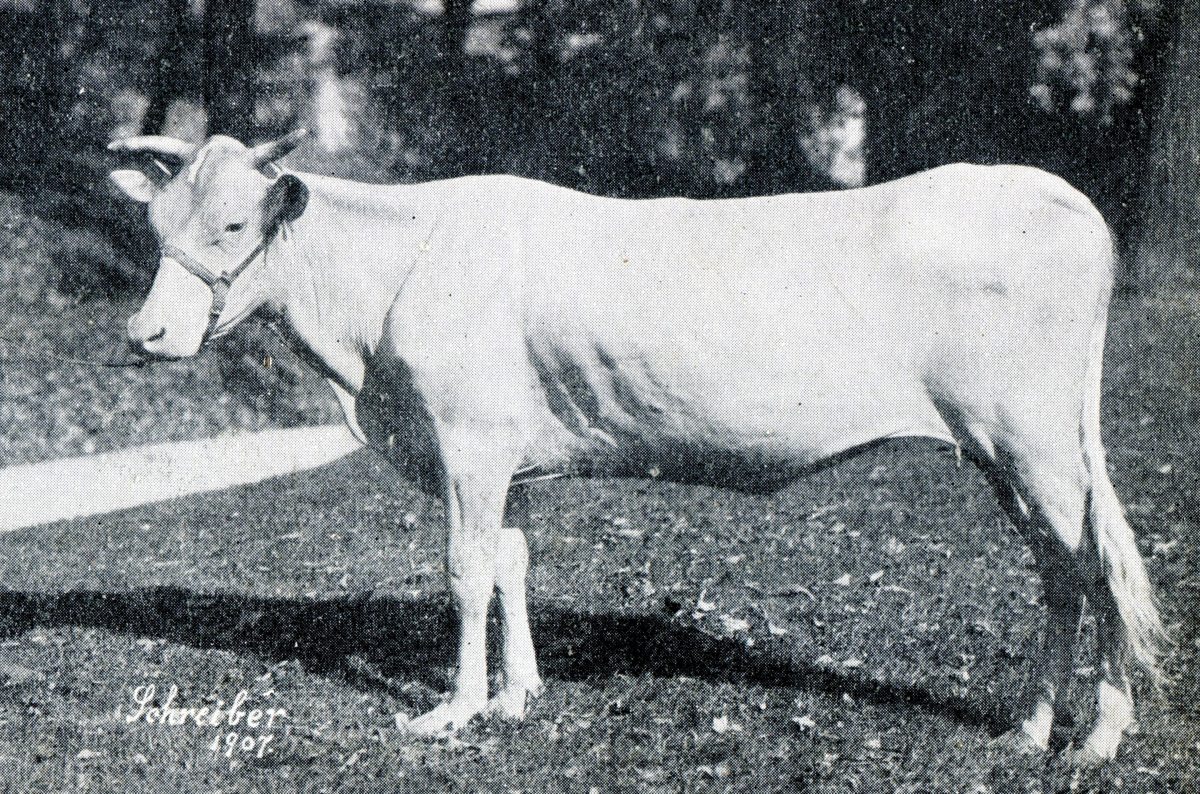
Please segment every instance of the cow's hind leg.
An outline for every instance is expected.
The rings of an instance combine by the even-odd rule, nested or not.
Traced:
[[[1026,713],[1020,725],[1021,734],[1030,746],[1043,751],[1048,749],[1054,719],[1061,706],[1061,698],[1067,687],[1073,663],[1083,604],[1083,598],[1073,556],[1062,545],[1047,541],[1051,548],[1037,554],[1047,609],[1047,616],[1042,638],[1040,663],[1027,696]]]
[[[1144,566],[1109,477],[1099,443],[1098,418],[1084,424],[1082,433],[1046,431],[1052,411],[1045,410],[1021,422],[1005,421],[995,443],[980,432],[964,436],[1038,559],[1049,612],[1042,645],[1043,659],[1031,692],[1031,704],[1019,732],[1026,745],[1046,749],[1057,701],[1069,677],[1084,596],[1096,616],[1101,677],[1097,687],[1097,719],[1093,728],[1073,761],[1112,760],[1123,736],[1134,722],[1134,707],[1128,671],[1129,660],[1134,659],[1157,680],[1157,646],[1163,632]],[[1065,416],[1058,426],[1071,427]]]
[[[1095,577],[1089,582],[1088,599],[1096,619],[1100,676],[1097,686],[1096,721],[1081,750],[1075,754],[1073,760],[1077,763],[1089,764],[1113,759],[1121,740],[1134,721],[1134,703],[1128,670],[1130,655],[1126,634],[1112,593],[1103,578]]]
[[[997,449],[988,444],[990,454],[980,461],[1001,503],[1034,553],[1040,571],[1048,614],[1041,644],[1041,658],[1028,693],[1019,730],[1004,738],[1024,749],[1046,751],[1059,699],[1069,682],[1083,607],[1084,590],[1078,562],[1087,500],[1087,475],[1077,437],[1060,438],[1056,445],[1050,436],[1030,435],[1027,439]]]

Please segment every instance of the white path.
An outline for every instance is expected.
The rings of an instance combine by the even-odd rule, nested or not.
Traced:
[[[314,468],[343,457],[361,446],[343,425],[333,425],[229,434],[202,440],[149,445],[100,454],[0,468],[0,533],[45,523],[105,513],[189,495],[220,490]]]

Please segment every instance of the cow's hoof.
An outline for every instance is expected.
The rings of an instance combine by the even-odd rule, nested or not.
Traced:
[[[402,714],[396,714],[396,724],[398,729],[411,735],[422,737],[433,737],[449,735],[458,731],[484,710],[481,706],[452,699],[439,705],[427,713],[411,719]]]
[[[1017,728],[1008,731],[993,739],[992,745],[1005,753],[1026,756],[1032,756],[1044,753],[1047,748],[1039,745],[1037,741],[1022,729]]]
[[[489,701],[485,710],[488,715],[499,717],[503,719],[522,720],[525,716],[529,701],[540,693],[542,688],[540,683],[533,687],[522,685],[507,685],[499,691]]]

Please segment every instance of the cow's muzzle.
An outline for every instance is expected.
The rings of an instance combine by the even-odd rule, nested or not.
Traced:
[[[215,275],[200,262],[183,250],[170,245],[162,246],[162,256],[176,261],[186,270],[205,284],[212,293],[212,298],[207,325],[201,340],[201,345],[208,341],[216,332],[231,288],[234,282],[260,255],[264,256],[268,240],[264,237],[242,260],[237,266],[230,271]]]

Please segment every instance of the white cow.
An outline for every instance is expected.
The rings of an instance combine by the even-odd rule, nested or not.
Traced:
[[[389,456],[404,475],[445,498],[448,520],[447,571],[460,622],[457,674],[448,700],[406,725],[420,735],[454,730],[484,711],[522,717],[528,697],[541,689],[525,604],[526,546],[521,531],[501,528],[506,499],[515,481],[551,473],[650,476],[762,491],[779,488],[822,459],[886,438],[923,435],[958,446],[980,465],[1040,562],[1049,609],[1043,660],[1018,738],[1028,747],[1047,748],[1056,697],[1068,677],[1084,598],[1098,615],[1101,662],[1097,721],[1086,741],[1086,756],[1111,759],[1133,717],[1128,656],[1156,676],[1156,643],[1163,632],[1142,561],[1106,470],[1100,423],[1101,366],[1114,260],[1110,231],[1090,201],[1058,178],[1027,167],[951,165],[867,189],[732,200],[615,200],[508,176],[473,177],[383,188],[309,174],[264,175],[260,170],[297,143],[295,135],[253,149],[221,136],[198,148],[159,136],[116,141],[111,149],[174,157],[187,166],[161,187],[137,170],[114,170],[111,178],[130,196],[145,203],[164,252],[151,291],[128,327],[132,343],[153,356],[184,358],[264,305],[281,315],[324,368],[356,434]],[[503,608],[503,684],[489,700],[484,630],[493,589]]]

